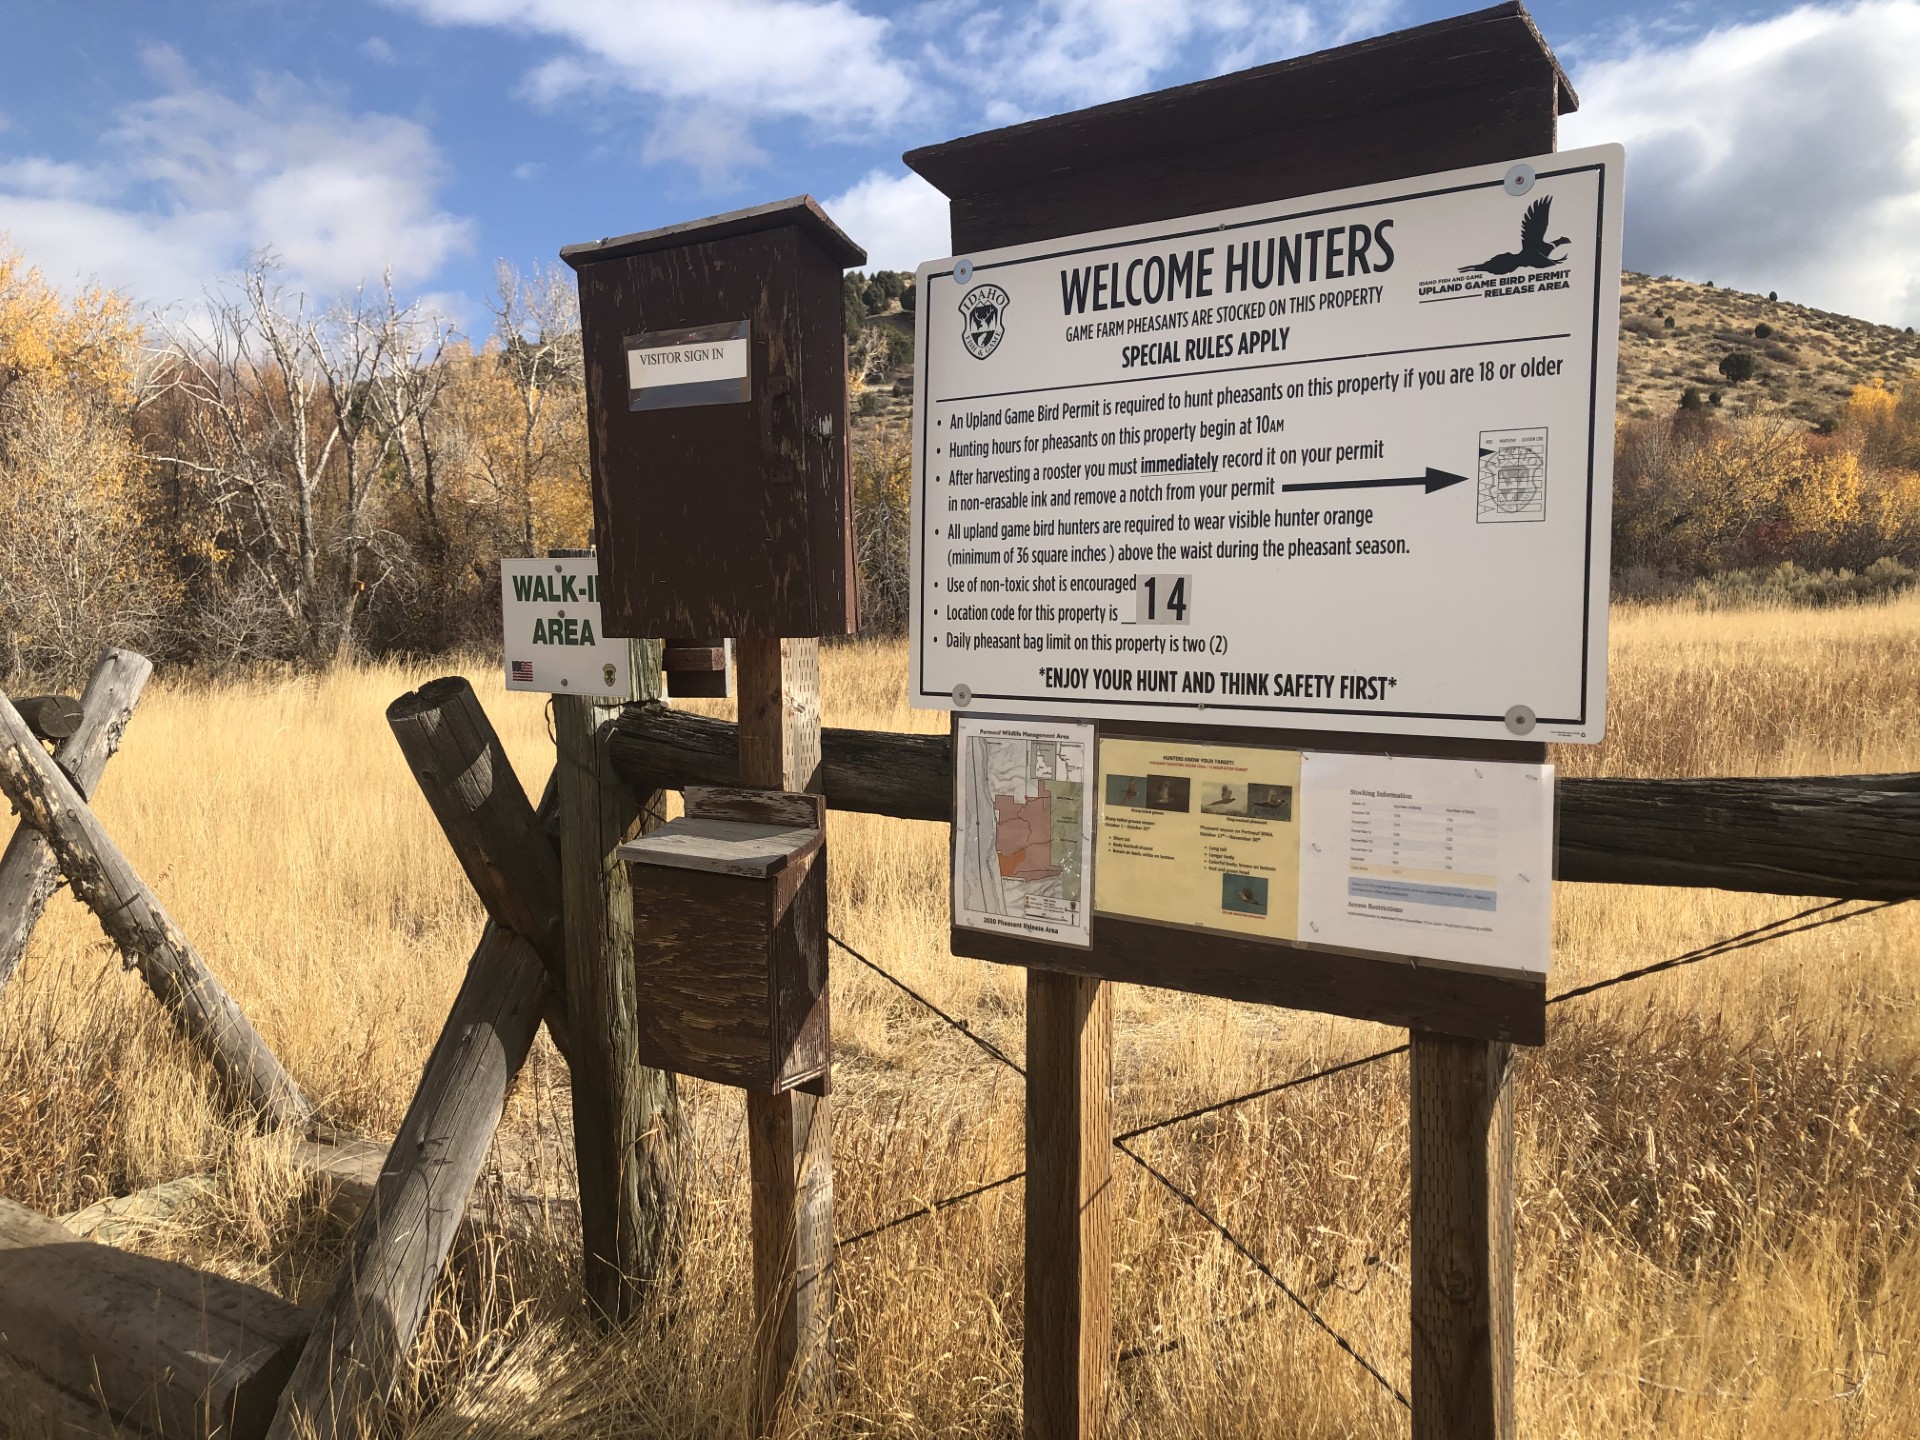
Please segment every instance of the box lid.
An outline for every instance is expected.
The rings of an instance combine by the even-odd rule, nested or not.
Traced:
[[[698,817],[677,819],[617,848],[619,858],[626,863],[736,875],[751,878],[768,878],[785,868],[796,855],[821,842],[821,830],[752,822]]]

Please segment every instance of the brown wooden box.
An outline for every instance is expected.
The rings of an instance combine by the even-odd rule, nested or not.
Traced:
[[[852,631],[855,614],[842,275],[867,257],[807,196],[691,223],[562,249],[579,278],[600,595],[606,633],[633,636],[814,636]],[[662,375],[660,350],[736,342],[745,326],[746,374],[668,389],[637,389],[632,374]]]
[[[766,1094],[800,1088],[823,1093],[829,1069],[824,802],[818,795],[688,787],[685,816],[619,848],[631,876],[640,1057],[645,1064]]]

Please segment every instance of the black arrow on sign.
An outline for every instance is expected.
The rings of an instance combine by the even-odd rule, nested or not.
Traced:
[[[1285,492],[1340,490],[1415,486],[1423,486],[1427,494],[1467,481],[1468,477],[1429,467],[1423,476],[1284,484],[1281,489]]]

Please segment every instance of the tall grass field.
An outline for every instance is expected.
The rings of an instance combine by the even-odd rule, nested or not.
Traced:
[[[1894,909],[1555,1007],[1546,1046],[1518,1060],[1518,1405],[1524,1435],[1906,1439],[1920,1426],[1920,910]],[[211,687],[162,680],[149,689],[97,794],[101,818],[329,1120],[349,1132],[393,1133],[484,920],[384,724],[385,704],[438,671],[378,665]],[[318,1303],[346,1233],[290,1165],[285,1141],[233,1132],[210,1081],[83,908],[62,893],[0,1004],[0,1194],[55,1215],[188,1174],[218,1177],[196,1201],[120,1242]],[[625,1333],[605,1339],[585,1323],[576,1237],[560,1220],[535,1237],[467,1246],[442,1288],[388,1434],[410,1437],[741,1437],[751,1374],[746,1158],[739,1093],[685,1080],[695,1146],[686,1169],[690,1238],[679,1283]],[[1805,774],[1920,769],[1920,599],[1811,611],[1616,610],[1609,742],[1554,756],[1565,775]],[[1124,1155],[1113,1157],[1116,1374],[1109,1431],[1119,1437],[1401,1437],[1407,1412],[1240,1256]],[[1157,1132],[1137,1142],[1403,1390],[1409,1370],[1407,1093],[1403,1058]],[[1020,1417],[1021,1204],[1017,1183],[840,1252],[838,1411],[789,1422],[807,1436],[1017,1437]],[[1024,1165],[1021,1082],[842,953],[833,969],[835,1222],[842,1237]],[[830,821],[832,929],[1013,1055],[1023,1046],[1023,974],[947,953],[946,829],[932,824],[835,814]],[[1404,1033],[1351,1021],[1123,986],[1116,1003],[1116,1114],[1123,1128],[1399,1042]],[[1790,897],[1560,885],[1550,991],[1673,955],[1799,909]],[[567,1070],[543,1038],[515,1091],[489,1180],[565,1196],[573,1186]],[[934,731],[945,718],[906,709],[904,647],[861,643],[824,652],[827,724]],[[468,669],[530,793],[553,763],[544,707],[477,662]],[[0,1395],[0,1432],[36,1436],[35,1422]]]

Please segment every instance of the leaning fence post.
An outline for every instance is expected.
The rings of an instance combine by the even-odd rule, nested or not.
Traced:
[[[1415,1440],[1509,1440],[1514,1433],[1513,1109],[1509,1044],[1441,1035],[1416,1029],[1411,1032],[1412,1432]]]
[[[572,1040],[572,1111],[579,1182],[586,1290],[591,1307],[603,1322],[620,1323],[632,1316],[647,1284],[658,1279],[671,1263],[676,1218],[675,1155],[682,1126],[674,1076],[640,1064],[633,957],[631,896],[626,866],[615,857],[617,845],[658,822],[659,792],[638,796],[610,771],[603,729],[621,707],[575,695],[554,696],[567,990]],[[650,640],[632,642],[637,700],[660,698],[660,644]]]
[[[135,652],[110,648],[102,654],[82,695],[79,724],[68,730],[53,754],[56,764],[67,774],[81,798],[90,800],[109,758],[117,751],[124,728],[151,672],[152,662]],[[0,991],[5,988],[58,881],[58,864],[46,839],[32,826],[20,824],[0,859]],[[48,734],[50,727],[23,710],[23,718],[40,734]]]
[[[76,893],[93,911],[111,940],[129,960],[193,1045],[209,1060],[234,1100],[255,1112],[264,1128],[304,1125],[313,1116],[310,1102],[98,820],[66,774],[55,763],[4,695],[0,695],[0,790],[20,812],[23,822],[41,831]]]
[[[834,1295],[830,1097],[791,1090],[771,1096],[748,1091],[746,1095],[751,1183],[754,1284],[758,1347],[752,1423],[754,1435],[768,1434],[783,1395],[807,1405],[831,1406],[835,1388],[830,1331]],[[740,638],[736,643],[740,781],[743,786],[820,793],[822,788],[818,639]]]

